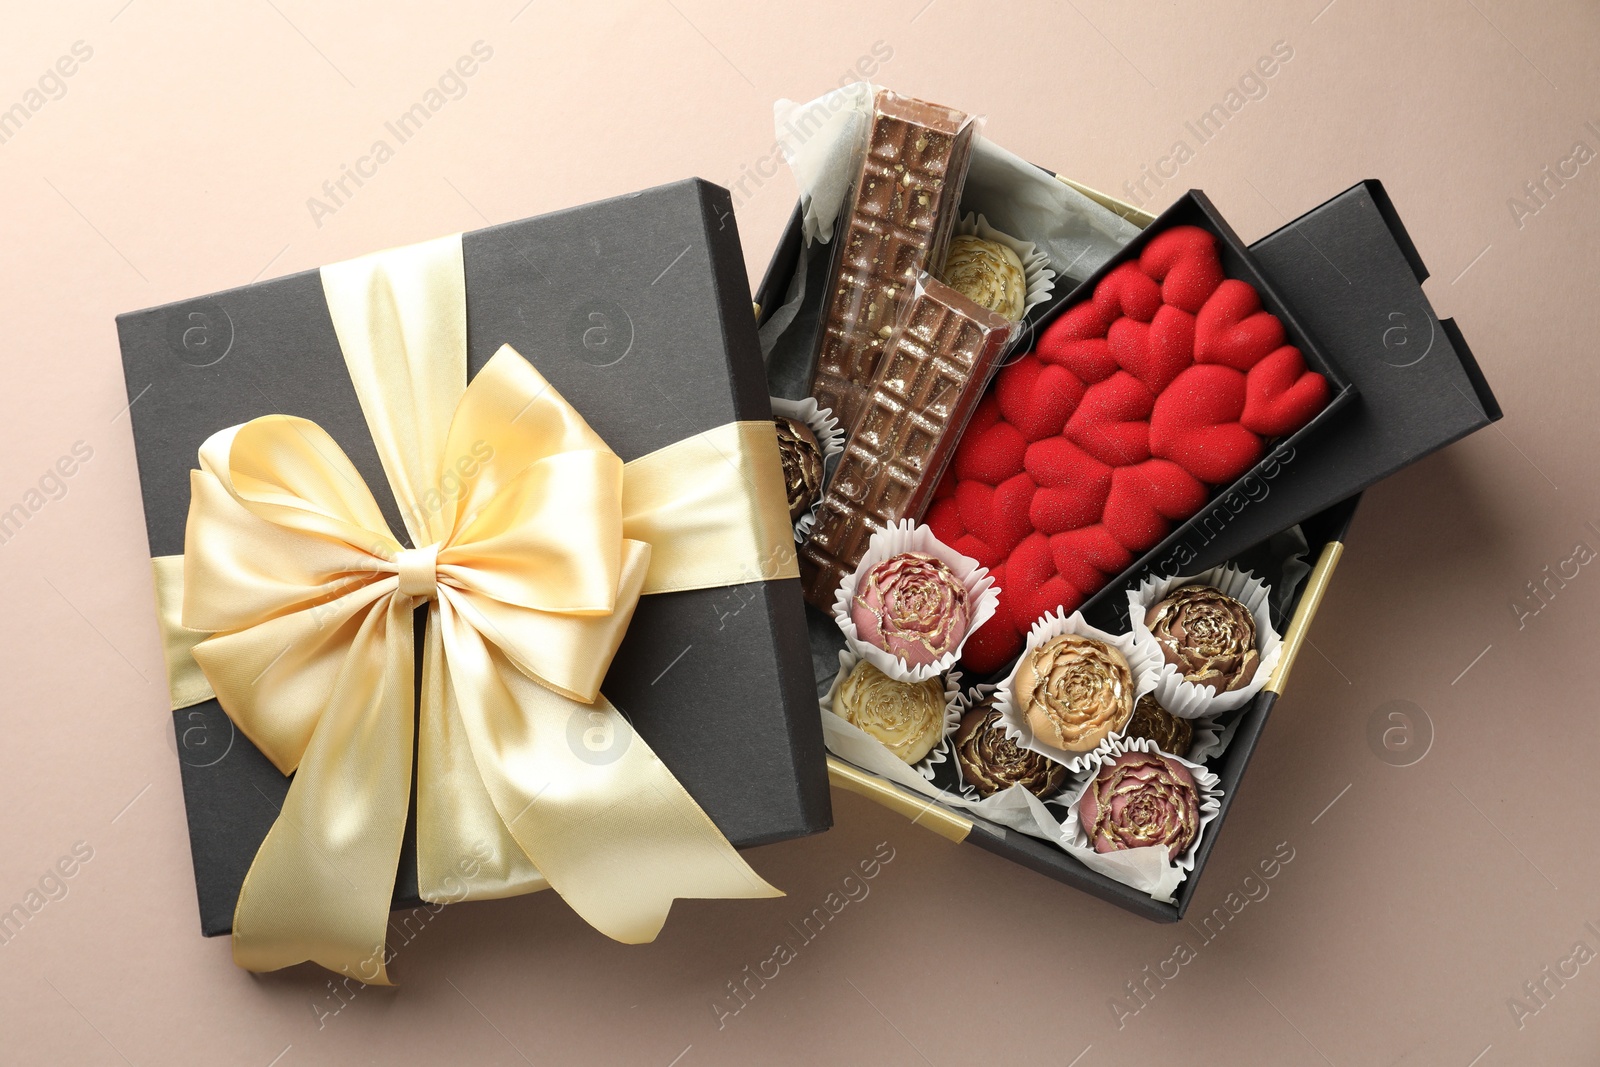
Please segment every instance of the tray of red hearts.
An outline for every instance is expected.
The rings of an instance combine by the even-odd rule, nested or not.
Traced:
[[[1033,621],[1053,611],[1082,608],[1120,576],[1136,577],[1186,534],[1185,524],[1215,498],[1256,474],[1270,452],[1300,445],[1354,399],[1357,391],[1322,353],[1255,265],[1245,246],[1202,193],[1191,190],[1118,254],[1036,321],[1032,344],[999,371],[967,428],[924,520],[942,542],[988,567],[1001,593],[999,610],[966,644],[962,665],[980,675],[997,673],[1019,654]]]

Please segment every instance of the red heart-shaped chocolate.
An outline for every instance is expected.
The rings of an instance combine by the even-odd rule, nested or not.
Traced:
[[[973,480],[995,486],[1023,469],[1023,459],[1028,442],[1016,427],[1005,421],[996,421],[974,433],[970,425],[963,437],[963,447],[957,449],[954,463],[956,476],[960,480]]]
[[[1158,394],[1193,362],[1194,317],[1176,308],[1163,306],[1148,325],[1130,318],[1118,319],[1109,329],[1106,343],[1121,367],[1136,377],[1154,394]]]
[[[1249,370],[1246,382],[1246,401],[1239,421],[1245,428],[1266,437],[1288,435],[1304,425],[1327,404],[1331,392],[1323,374],[1307,370],[1299,348],[1283,345]]]
[[[1031,442],[1059,434],[1086,391],[1083,383],[1065,367],[1045,363],[1028,353],[1006,367],[996,380],[995,395],[1003,418],[1020,431],[1025,439]]]
[[[1173,522],[1188,517],[1204,504],[1207,494],[1205,486],[1177,464],[1163,459],[1153,459],[1139,465],[1118,468],[1113,472],[1111,486],[1104,508],[1104,527],[1111,536],[1131,553],[1143,552],[1157,544],[1170,532]]]
[[[1145,247],[1138,262],[1141,269],[1156,281],[1162,281],[1181,259],[1193,256],[1216,256],[1216,238],[1208,231],[1194,225],[1182,225],[1173,227],[1153,237]]]
[[[1025,634],[1036,618],[1058,608],[1075,609],[1082,600],[1082,593],[1066,583],[1057,570],[1048,538],[1040,533],[1033,533],[1016,547],[1007,558],[1006,567],[1010,600],[1008,612],[1012,625]]]
[[[1076,588],[1095,591],[1104,584],[1106,577],[1120,572],[1134,562],[1134,555],[1110,534],[1103,523],[1055,534],[1050,538],[1053,556],[1058,570]]]
[[[1162,304],[1162,294],[1160,286],[1141,270],[1137,263],[1127,262],[1117,267],[1098,283],[1092,298],[1103,314],[1117,314],[1148,323]]]
[[[978,674],[994,674],[1020,654],[1024,647],[1026,628],[1020,629],[1014,625],[1011,619],[1009,594],[1005,591],[1009,581],[1005,564],[989,569],[999,595],[997,611],[986,624],[971,634],[963,647],[962,662],[967,669]]]
[[[1126,371],[1119,371],[1104,381],[1090,386],[1065,427],[1062,435],[1101,461],[1113,466],[1141,462],[1150,456],[1148,420],[1155,400],[1154,395],[1136,378]]]
[[[1078,548],[1069,538],[1086,530],[1104,530],[1098,521],[1095,525],[1062,532],[1050,537],[1052,555],[1057,571],[1065,583],[1075,589],[1097,589],[1104,584],[1105,576]]]
[[[1031,444],[1024,461],[1028,474],[1039,487],[1033,496],[1030,506],[1030,520],[1034,528],[1046,534],[1053,534],[1098,522],[1111,485],[1112,469],[1064,437],[1053,437]]]
[[[1029,515],[1032,496],[1036,488],[1030,477],[1023,472],[994,487],[975,481],[943,480],[932,504],[924,517],[924,522],[942,542],[992,568],[1002,562],[1011,550],[1034,530]]]
[[[996,486],[992,500],[990,517],[987,522],[974,525],[972,530],[1003,552],[1009,553],[1033,531],[1030,516],[1032,499],[1037,490],[1037,485],[1025,471],[1007,479]]]
[[[1155,401],[1150,418],[1150,443],[1152,455],[1174,461],[1199,480],[1211,484],[1227,483],[1246,471],[1259,457],[1263,448],[1260,439],[1237,422],[1245,405],[1246,375],[1229,367],[1211,364],[1198,364],[1182,372]]]
[[[1217,254],[1215,238],[1209,232],[1194,226],[1179,226],[1153,238],[1141,255],[1139,265],[1144,273],[1161,284],[1162,298],[1165,304],[1193,314],[1198,312],[1223,279],[1222,267]]]
[[[1106,339],[1101,337],[1079,340],[1058,340],[1048,346],[1042,340],[1036,352],[1040,359],[1069,371],[1086,384],[1093,384],[1108,378],[1120,368]]]
[[[1039,346],[1042,350],[1055,342],[1103,338],[1110,324],[1120,314],[1119,309],[1103,307],[1090,299],[1068,310],[1049,326],[1041,338]]]
[[[975,535],[967,532],[960,518],[958,505],[954,495],[935,499],[924,516],[924,522],[938,539],[958,552],[974,559],[981,565],[992,569],[1004,562],[1004,554]],[[969,483],[981,489],[993,489],[974,483]]]
[[[1249,283],[1236,279],[1225,279],[1196,314],[1195,362],[1205,364],[1220,364],[1245,372],[1284,343],[1285,333],[1281,321],[1274,315],[1261,309],[1259,294]]]

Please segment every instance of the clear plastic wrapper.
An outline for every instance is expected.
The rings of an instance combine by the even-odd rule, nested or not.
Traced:
[[[880,89],[873,93],[856,158],[858,165],[834,242],[810,391],[820,405],[832,409],[848,432],[853,428],[901,311],[909,303],[918,274],[939,269],[956,222],[977,121],[963,112]]]

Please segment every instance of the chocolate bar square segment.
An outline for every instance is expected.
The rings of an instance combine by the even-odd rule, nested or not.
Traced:
[[[917,275],[940,267],[955,220],[971,152],[972,122],[965,113],[881,90],[876,95],[860,169],[830,271],[822,333],[810,391],[821,406],[829,407],[847,430],[854,426],[892,329],[909,298]]]
[[[911,301],[863,400],[863,410],[826,490],[809,539],[801,549],[801,570],[807,600],[824,611],[830,610],[839,584],[854,570],[865,553],[873,533],[905,518],[920,519],[967,423],[1014,334],[1015,325],[997,313],[986,310],[948,286],[926,275],[912,289]]]

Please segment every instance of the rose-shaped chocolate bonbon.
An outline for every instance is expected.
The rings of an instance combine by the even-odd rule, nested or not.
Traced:
[[[1260,662],[1255,621],[1246,606],[1212,586],[1194,585],[1179,588],[1147,611],[1146,624],[1168,663],[1173,664],[1188,682],[1211,687],[1216,693],[1231,692],[1251,683]]]
[[[791,520],[795,523],[820,497],[823,475],[823,457],[820,445],[812,431],[804,422],[784,416],[774,416]]]
[[[919,682],[901,682],[886,675],[866,660],[860,660],[838,689],[833,700],[833,712],[881,742],[906,764],[915,764],[923,759],[941,739],[947,704],[943,678],[938,676]]]
[[[1187,757],[1193,740],[1193,728],[1190,721],[1173,715],[1160,705],[1152,695],[1146,694],[1137,701],[1133,714],[1124,731],[1124,736],[1131,738],[1143,738],[1154,742],[1163,752],[1180,757]]]
[[[912,668],[928,665],[956,650],[968,630],[971,612],[966,588],[944,561],[922,552],[905,552],[892,556],[870,568],[862,577],[851,603],[851,618],[860,640],[887,651]]]
[[[1077,805],[1080,821],[1096,852],[1103,853],[1162,844],[1169,845],[1171,859],[1176,860],[1188,850],[1198,834],[1200,818],[1200,792],[1188,768],[1177,760],[1158,753],[1129,751],[1102,765]]]
[[[1089,752],[1108,736],[1124,728],[1133,712],[1134,683],[1129,662],[1117,648],[1092,638],[1070,633],[1052,637],[1023,655],[1014,682],[1014,699],[1037,739],[1068,752]]]
[[[1060,790],[1066,779],[1066,766],[1019,746],[1008,737],[999,723],[1000,715],[991,697],[973,706],[963,717],[954,738],[954,747],[963,778],[984,798],[1019,784],[1043,800]]]
[[[1024,266],[1016,252],[1005,244],[973,235],[960,235],[952,238],[940,276],[941,280],[986,309],[996,312],[1014,322],[1022,318],[1028,289]]]

